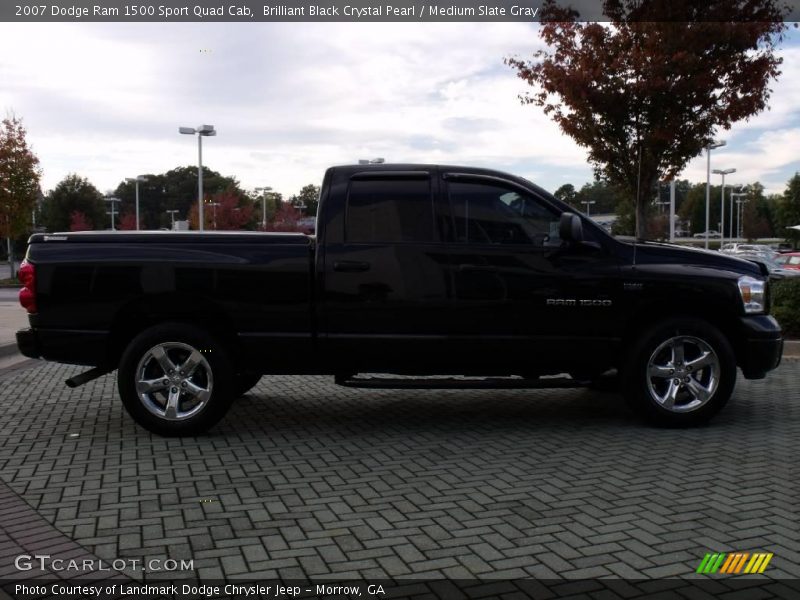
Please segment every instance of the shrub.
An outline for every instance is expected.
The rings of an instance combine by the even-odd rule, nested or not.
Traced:
[[[784,279],[777,282],[772,286],[772,313],[781,325],[785,336],[792,337],[800,337],[800,277],[796,278]]]

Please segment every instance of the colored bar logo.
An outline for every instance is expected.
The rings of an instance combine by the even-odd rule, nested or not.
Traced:
[[[696,570],[696,573],[703,574],[758,574],[763,573],[774,555],[773,553],[757,553],[736,552],[732,553],[707,553]]]

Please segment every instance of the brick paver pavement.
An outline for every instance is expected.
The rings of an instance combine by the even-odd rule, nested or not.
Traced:
[[[62,381],[81,368],[49,364],[0,376],[0,478],[52,524],[101,559],[193,559],[195,570],[180,577],[348,578],[413,577],[488,578],[690,577],[706,551],[760,550],[776,553],[766,574],[775,578],[800,578],[800,509],[798,488],[800,424],[800,362],[788,361],[765,381],[739,381],[733,401],[709,427],[684,430],[653,429],[638,422],[617,395],[580,390],[464,391],[381,391],[340,388],[329,377],[268,377],[249,395],[237,401],[226,419],[205,438],[161,439],[138,428],[122,410],[112,374],[72,391]],[[145,580],[158,580],[159,573],[146,573]]]

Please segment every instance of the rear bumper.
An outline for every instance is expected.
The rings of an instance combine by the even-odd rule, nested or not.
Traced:
[[[765,377],[766,373],[778,367],[781,361],[783,349],[783,339],[781,330],[777,321],[770,315],[747,316],[741,319],[741,342],[737,354],[738,362],[746,379],[759,379]]]
[[[16,332],[16,343],[21,354],[30,358],[40,358],[40,353],[36,333],[31,329],[23,329]]]
[[[104,331],[69,330],[58,330],[25,328],[16,332],[17,345],[21,354],[31,358],[41,358],[52,361],[57,362],[90,366],[102,366],[109,356],[107,350],[108,332]]]

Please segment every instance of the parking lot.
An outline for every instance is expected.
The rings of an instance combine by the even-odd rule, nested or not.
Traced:
[[[775,553],[765,577],[800,578],[800,516],[797,449],[800,436],[800,361],[788,360],[765,381],[740,381],[730,406],[708,427],[684,430],[653,429],[638,422],[619,396],[583,390],[501,391],[365,391],[336,387],[328,377],[265,377],[253,393],[237,401],[226,419],[205,438],[171,439],[155,437],[134,425],[117,399],[115,373],[71,391],[62,382],[81,368],[40,363],[0,375],[0,480],[66,538],[78,543],[87,553],[103,559],[192,559],[193,570],[168,574],[174,578],[530,578],[644,578],[691,577],[706,552],[763,551]],[[127,570],[134,579],[155,580],[165,573]]]

